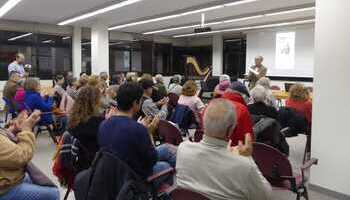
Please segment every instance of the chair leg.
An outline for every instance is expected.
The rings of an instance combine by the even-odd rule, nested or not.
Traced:
[[[48,125],[47,128],[48,131],[50,136],[55,144],[56,144],[57,146],[58,142],[54,133],[53,129]]]
[[[301,194],[298,192],[297,191],[297,196],[296,200],[300,200],[301,198]]]
[[[308,191],[307,187],[304,186],[304,190],[303,195],[306,200],[309,200]]]

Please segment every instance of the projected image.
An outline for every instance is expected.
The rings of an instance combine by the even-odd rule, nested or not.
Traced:
[[[275,57],[276,55],[275,65],[277,69],[293,69],[295,66],[295,32],[288,32],[286,33],[277,33],[276,36],[276,52]]]

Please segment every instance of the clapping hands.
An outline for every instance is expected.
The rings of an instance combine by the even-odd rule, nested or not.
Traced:
[[[245,136],[245,142],[243,145],[242,141],[239,141],[237,146],[231,147],[232,141],[233,140],[230,140],[227,147],[228,151],[229,151],[236,155],[239,155],[248,157],[252,155],[253,149],[252,139],[250,135],[250,134],[247,133]]]

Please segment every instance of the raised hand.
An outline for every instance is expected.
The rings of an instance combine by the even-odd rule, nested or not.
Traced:
[[[239,155],[248,157],[252,155],[253,149],[252,139],[249,133],[248,132],[245,136],[245,142],[243,145],[242,141],[239,141],[238,145],[233,147],[231,147],[232,141],[230,140],[228,144],[227,149],[231,152],[236,155]]]

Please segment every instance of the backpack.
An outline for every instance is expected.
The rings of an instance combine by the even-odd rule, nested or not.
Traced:
[[[54,162],[52,169],[53,173],[58,179],[60,185],[66,187],[67,189],[66,195],[64,199],[68,198],[68,195],[73,187],[74,180],[75,176],[78,172],[77,164],[79,159],[79,153],[80,149],[84,149],[78,140],[67,131],[65,131],[60,140],[55,154],[53,158]]]
[[[263,143],[269,145],[277,149],[281,152],[287,155],[289,155],[289,146],[286,140],[284,135],[281,132],[281,127],[277,120],[268,117],[262,116],[254,116],[255,123],[253,127],[253,131],[255,136],[255,141]]]

